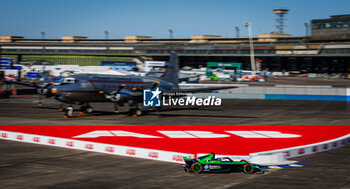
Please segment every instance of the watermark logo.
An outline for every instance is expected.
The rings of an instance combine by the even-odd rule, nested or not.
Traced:
[[[195,96],[189,96],[182,98],[173,98],[170,96],[167,98],[166,99],[163,95],[163,105],[166,106],[221,106],[222,100],[222,99],[214,97],[216,96],[211,96],[204,98],[198,98]]]
[[[217,98],[214,96],[210,96],[203,98],[199,98],[195,96],[194,96],[190,93],[181,91],[173,92],[166,92],[168,91],[163,92],[158,89],[160,88],[155,88],[157,89],[145,89],[143,92],[143,106],[146,107],[151,107],[172,106],[221,106],[222,100],[221,98]]]
[[[158,86],[155,90],[149,89],[144,90],[143,93],[143,106],[146,107],[160,107],[161,105],[161,95],[162,91],[159,90],[159,88]]]

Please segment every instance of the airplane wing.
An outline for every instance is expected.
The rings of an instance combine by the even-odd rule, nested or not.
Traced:
[[[130,100],[132,99],[140,101],[139,100],[141,99],[142,101],[143,93],[139,91],[131,91],[127,89],[123,88],[125,87],[125,85],[121,85],[117,90],[110,92],[103,91],[102,93],[104,94],[105,98],[113,102]]]
[[[37,83],[31,82],[25,82],[15,81],[11,81],[3,80],[2,82],[6,83],[7,84],[16,84],[30,87],[39,88],[41,87],[36,84]]]
[[[104,92],[106,98],[112,101],[118,101],[122,99],[133,99],[138,101],[142,100],[143,96],[143,93],[139,91],[131,91],[121,88],[119,90],[111,92],[110,93]],[[220,87],[208,87],[194,88],[178,89],[174,89],[166,92],[176,93],[179,92],[179,95],[171,95],[175,97],[180,97],[185,96],[182,94],[188,93],[192,93],[209,92],[219,90],[229,89],[234,88],[239,88],[235,86],[222,86]]]

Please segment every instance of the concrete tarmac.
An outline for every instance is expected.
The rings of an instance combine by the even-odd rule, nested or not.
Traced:
[[[350,125],[350,109],[349,102],[335,101],[317,101],[275,100],[257,100],[241,99],[223,100],[221,107],[198,107],[180,108],[182,107],[166,108],[161,112],[149,111],[144,113],[146,114],[138,117],[129,116],[128,107],[121,107],[119,114],[115,114],[112,103],[91,103],[92,106],[95,111],[92,115],[79,116],[78,113],[79,106],[75,105],[75,117],[67,119],[63,118],[64,113],[57,110],[61,103],[51,98],[44,100],[44,105],[40,107],[37,106],[37,97],[16,97],[18,98],[0,99],[0,125]]]
[[[90,152],[40,145],[0,140],[0,188],[262,188],[350,188],[350,146],[293,159],[308,165],[301,168],[268,169],[264,175],[248,175],[241,173],[219,174],[203,174],[195,175],[184,172],[180,165],[171,163]],[[93,115],[76,117],[68,119],[63,119],[63,113],[57,110],[59,103],[51,99],[46,99],[43,107],[36,107],[37,98],[33,97],[0,99],[0,125],[139,125],[143,124],[150,125],[350,125],[349,111],[345,102],[317,101],[250,100],[225,100],[221,108],[203,108],[193,107],[189,109],[178,108],[159,112],[150,111],[146,115],[138,117],[132,117],[125,110],[115,116],[113,112],[113,105],[104,103],[92,104],[95,111]]]

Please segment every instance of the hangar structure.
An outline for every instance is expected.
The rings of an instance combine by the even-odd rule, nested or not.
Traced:
[[[180,67],[189,66],[196,68],[204,66],[209,62],[238,62],[243,63],[243,69],[250,69],[250,50],[248,38],[228,38],[215,35],[192,35],[192,38],[172,38],[156,39],[149,36],[127,36],[123,39],[88,39],[87,37],[75,36],[64,36],[60,39],[28,39],[16,36],[0,36],[0,57],[13,57],[17,62],[22,61],[44,61],[59,64],[100,65],[102,61],[141,62],[146,60],[167,61],[170,51],[175,50],[179,55],[180,63]],[[253,38],[255,58],[260,60],[261,65],[259,70],[266,71],[298,71],[314,73],[336,73],[345,74],[350,73],[350,38],[348,34],[350,31],[350,15],[333,16],[329,19],[311,20],[312,27],[311,36],[305,36],[293,37],[289,34],[269,33],[261,34]]]

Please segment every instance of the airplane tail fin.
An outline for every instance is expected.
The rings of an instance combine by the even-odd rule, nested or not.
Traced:
[[[179,80],[178,79],[179,66],[177,53],[176,52],[172,52],[170,56],[168,67],[166,71],[162,77],[161,78],[165,81],[178,85]]]

